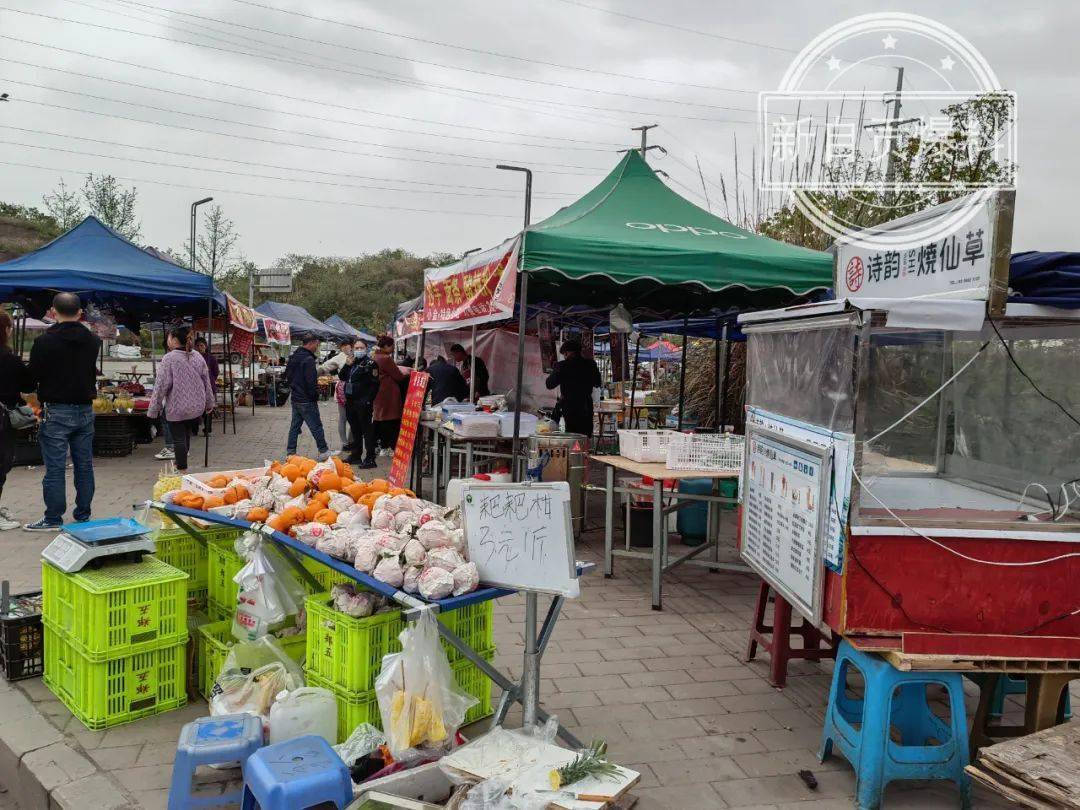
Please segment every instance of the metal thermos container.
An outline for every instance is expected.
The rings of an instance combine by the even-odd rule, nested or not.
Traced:
[[[573,531],[575,536],[579,536],[583,527],[584,505],[584,491],[583,486],[585,479],[588,439],[582,434],[558,432],[529,436],[528,467],[534,470],[540,463],[543,456],[550,456],[539,479],[543,481],[566,481],[569,485]]]

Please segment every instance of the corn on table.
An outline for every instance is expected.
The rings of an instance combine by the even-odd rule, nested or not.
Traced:
[[[747,565],[719,561],[719,543],[720,505],[736,505],[738,500],[720,496],[718,487],[721,480],[738,479],[738,471],[670,470],[661,462],[638,462],[622,456],[598,455],[590,457],[591,461],[605,465],[605,483],[604,488],[589,486],[589,490],[605,492],[604,574],[607,579],[614,577],[614,556],[652,560],[652,606],[654,610],[662,610],[662,575],[680,565],[689,562],[716,570],[722,570],[753,573]],[[614,494],[641,494],[641,492],[615,486],[614,475],[617,469],[653,479],[652,504],[652,552],[630,551],[628,535],[625,548],[616,550],[613,543]],[[665,516],[693,501],[704,502],[709,506],[705,543],[674,559],[669,559]],[[692,478],[708,478],[713,480],[713,494],[701,495],[669,491],[665,494],[663,480],[683,480]],[[694,559],[706,551],[711,551],[712,560]],[[671,505],[664,506],[664,499],[672,501]]]
[[[257,531],[278,546],[298,577],[314,584],[313,575],[302,565],[298,555],[312,558],[401,606],[406,620],[414,620],[424,611],[445,612],[514,594],[514,590],[492,587],[482,587],[471,593],[436,601],[428,601],[390,586],[342,561],[322,553],[285,534],[272,530],[268,526],[160,502],[150,502],[150,506],[168,515],[174,522],[195,539],[202,540],[199,528],[191,524],[190,520]],[[533,702],[538,720],[546,722],[549,715],[539,708],[539,673],[526,666],[521,682],[516,682],[502,673],[442,622],[437,622],[441,637],[503,690],[499,706],[492,720],[492,728],[503,723],[512,703]],[[550,639],[562,608],[564,597],[554,596],[536,639],[536,669]],[[575,748],[582,748],[582,743],[561,726],[557,734]],[[585,563],[578,563],[579,575],[592,565]],[[526,695],[527,684],[532,694]]]

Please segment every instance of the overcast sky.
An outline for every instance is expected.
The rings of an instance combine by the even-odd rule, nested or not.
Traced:
[[[954,29],[975,45],[1019,101],[1019,170],[1014,249],[1080,250],[1076,200],[1080,179],[1077,157],[1080,4],[1073,2],[787,2],[736,2],[614,0],[72,0],[0,0],[0,90],[12,97],[0,110],[0,200],[33,205],[62,178],[77,187],[87,171],[113,174],[138,188],[144,243],[178,249],[186,237],[190,201],[212,194],[238,226],[242,254],[264,266],[287,252],[347,256],[394,246],[421,253],[491,246],[520,227],[521,178],[492,168],[498,161],[531,166],[535,173],[533,220],[541,219],[587,190],[618,161],[617,149],[637,143],[633,125],[657,123],[649,139],[669,149],[669,156],[650,153],[650,163],[668,172],[674,188],[704,207],[700,164],[713,211],[724,216],[721,183],[731,196],[737,143],[741,184],[748,185],[759,91],[775,89],[794,55],[822,30],[853,15],[893,10],[927,15]],[[935,89],[909,65],[910,88]],[[877,70],[884,88],[893,72]]]

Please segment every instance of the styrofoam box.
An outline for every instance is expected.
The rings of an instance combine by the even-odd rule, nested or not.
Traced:
[[[536,431],[538,423],[538,416],[530,413],[521,412],[520,416],[519,427],[519,437],[527,437],[533,435]],[[512,437],[514,426],[514,412],[496,414],[499,420],[499,427],[500,435],[504,437]]]
[[[230,480],[237,478],[248,480],[253,480],[268,474],[268,467],[260,467],[240,470],[224,471],[217,471],[185,474],[182,478],[182,488],[206,496],[221,495],[224,489],[208,486],[208,481],[219,475],[223,475]]]

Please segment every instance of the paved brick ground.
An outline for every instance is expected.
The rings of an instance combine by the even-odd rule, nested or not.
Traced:
[[[690,810],[717,808],[826,810],[851,807],[854,783],[851,767],[838,758],[821,765],[816,757],[831,666],[805,663],[793,665],[788,688],[778,692],[764,680],[765,664],[740,661],[758,580],[738,574],[715,574],[686,566],[666,578],[664,612],[651,611],[645,563],[619,560],[612,581],[594,573],[583,583],[581,599],[568,603],[543,663],[543,705],[582,738],[605,737],[615,759],[642,772],[639,807]],[[182,723],[206,711],[202,701],[171,713],[103,732],[87,732],[38,680],[20,683],[19,688],[99,771],[78,781],[56,780],[69,794],[114,796],[117,807],[164,808],[176,736]],[[237,415],[237,435],[213,435],[211,468],[246,467],[283,452],[288,412],[262,409]],[[147,495],[162,464],[151,459],[160,444],[139,447],[130,458],[98,460],[96,516],[117,514]],[[0,571],[18,590],[38,587],[38,553],[51,536],[14,531],[0,534]],[[499,667],[519,674],[522,646],[523,599],[501,599],[496,610]],[[957,806],[955,793],[949,786],[916,784],[890,787],[885,801],[888,808],[944,808]],[[18,469],[10,479],[4,502],[26,519],[40,516],[40,469]],[[599,560],[599,499],[587,519],[591,527],[578,555]],[[796,775],[803,768],[814,771],[820,786],[811,792]],[[977,791],[976,807],[1006,807],[1007,803]],[[333,437],[336,412],[324,406],[324,419]],[[229,774],[213,773],[204,778],[219,789]],[[306,434],[300,444],[301,453],[315,450]],[[11,800],[0,792],[0,810]],[[201,463],[201,440],[195,457]]]

